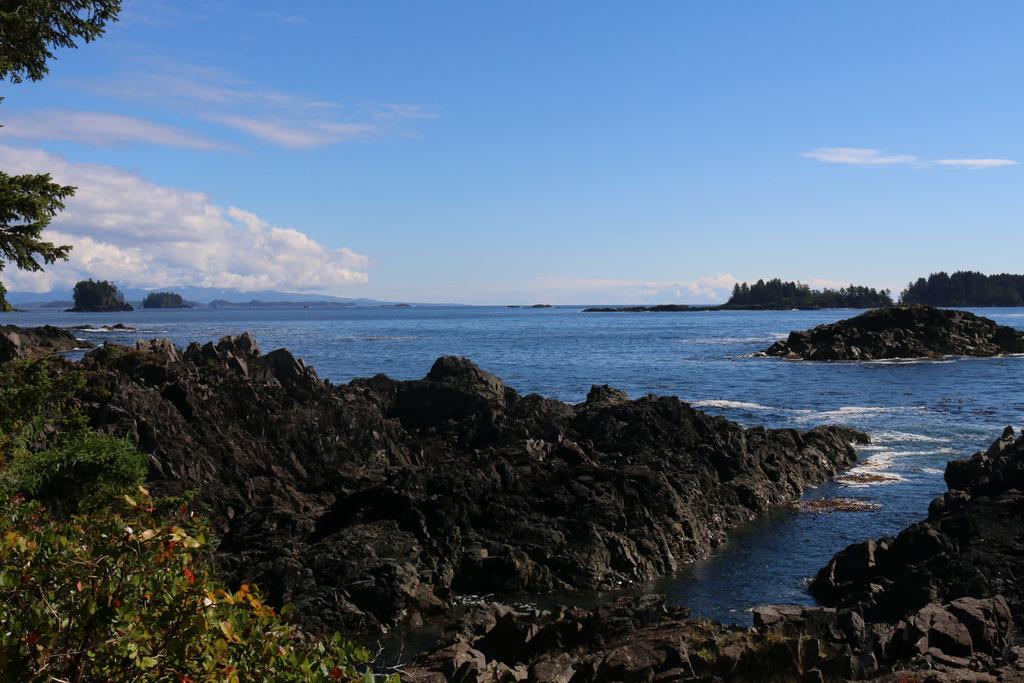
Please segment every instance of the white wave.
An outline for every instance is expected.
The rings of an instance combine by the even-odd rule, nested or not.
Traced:
[[[944,474],[944,470],[936,468],[921,468],[920,471],[924,473],[936,475],[940,475]]]
[[[136,328],[127,328],[115,329],[99,327],[100,328],[87,327],[85,328],[77,328],[78,331],[83,332],[96,334],[103,333],[120,333],[137,332]]]
[[[871,434],[873,441],[877,443],[901,443],[905,442],[928,443],[948,443],[948,439],[913,433],[893,430],[886,430]]]
[[[909,407],[858,406],[845,406],[836,409],[820,411],[810,410],[801,410],[799,416],[795,419],[802,422],[815,421],[825,422],[872,416],[877,415],[911,411],[916,410]]]
[[[865,470],[886,470],[893,466],[897,457],[902,454],[897,451],[886,450],[877,452],[858,462],[859,463],[848,471]]]
[[[836,477],[835,481],[840,485],[849,488],[867,488],[875,486],[886,485],[897,483],[905,481],[905,478],[897,474],[872,472],[868,473],[859,473],[865,478],[858,478],[858,473],[852,471],[846,474]]]
[[[755,403],[738,401],[713,399],[692,401],[691,405],[698,407],[722,408],[735,409],[772,411],[778,409],[771,407]]]
[[[899,451],[886,450],[876,452],[850,469],[836,477],[835,481],[843,486],[854,488],[866,488],[871,486],[891,484],[906,481],[902,475],[888,471],[895,465],[897,460],[902,455]]]
[[[948,455],[957,453],[956,449],[949,447],[944,447],[942,448],[927,450],[917,450],[899,451],[900,456],[919,456],[942,455]]]

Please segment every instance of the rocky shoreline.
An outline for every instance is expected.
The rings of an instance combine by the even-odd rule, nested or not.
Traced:
[[[75,365],[88,375],[81,405],[97,429],[135,439],[150,461],[150,488],[161,495],[196,491],[221,540],[217,558],[230,580],[258,582],[276,603],[291,602],[309,627],[367,634],[447,613],[459,595],[609,589],[666,575],[707,556],[731,528],[798,498],[804,487],[821,482],[855,461],[854,441],[867,441],[864,434],[838,427],[793,430],[746,429],[721,417],[712,417],[675,398],[649,396],[634,400],[607,386],[593,386],[585,402],[573,405],[535,395],[522,396],[464,358],[441,357],[423,380],[396,381],[382,375],[335,386],[283,349],[262,355],[250,334],[180,350],[164,339],[139,343],[135,349],[106,344]]]
[[[149,486],[158,495],[196,491],[221,540],[216,557],[229,582],[258,581],[274,603],[291,602],[304,626],[370,637],[387,629],[419,626],[427,619],[447,620],[460,596],[536,594],[559,590],[611,589],[665,575],[707,556],[734,527],[778,505],[796,502],[802,490],[852,464],[861,433],[838,427],[792,430],[747,429],[673,398],[649,396],[634,400],[610,386],[594,386],[580,405],[518,393],[465,358],[442,357],[422,380],[396,381],[382,375],[334,386],[283,348],[263,355],[249,333],[182,349],[164,340],[105,346],[57,367],[87,374],[81,405],[96,429],[133,438],[149,459]],[[856,544],[837,554],[818,574],[810,589],[825,607],[770,605],[755,608],[752,629],[695,618],[656,595],[624,598],[594,609],[531,609],[481,602],[449,627],[440,644],[399,668],[407,681],[501,681],[936,680],[1017,680],[1023,676],[1017,643],[1024,603],[1024,440],[1009,429],[990,449],[946,468],[947,493],[932,502],[927,519],[894,537]],[[17,330],[23,357],[47,353],[61,333]]]
[[[661,595],[624,599],[593,610],[518,611],[505,605],[483,605],[452,628],[441,645],[403,668],[407,680],[422,683],[449,681],[560,683],[628,681],[711,681],[734,680],[783,681],[1024,681],[1024,664],[1019,634],[1024,622],[1024,439],[1009,429],[987,451],[946,466],[947,493],[933,501],[926,520],[907,529],[897,537],[856,544],[837,554],[819,573],[811,589],[828,607],[770,605],[754,608],[754,627],[726,626],[710,620],[691,619],[686,609],[668,607]]]
[[[72,332],[64,329],[47,325],[40,327],[28,328],[9,325],[0,325],[0,363],[19,358],[33,358],[80,349],[94,347],[90,342],[78,340]]]
[[[798,359],[819,361],[896,359],[907,358],[936,358],[946,356],[992,356],[1006,354],[1024,353],[1024,333],[1011,327],[1002,326],[987,318],[963,311],[942,309],[915,304],[874,309],[855,317],[834,323],[821,325],[810,330],[791,332],[787,339],[773,344],[763,354],[794,360]]]

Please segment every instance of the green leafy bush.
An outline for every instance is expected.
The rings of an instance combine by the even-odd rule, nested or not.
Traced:
[[[263,602],[257,589],[244,585],[234,593],[218,588],[212,576],[206,524],[183,503],[153,500],[143,488],[131,496],[125,496],[103,513],[57,520],[37,502],[28,502],[16,497],[0,504],[0,679],[23,681],[83,680],[106,681],[374,681],[373,674],[365,670],[370,654],[338,638],[310,639]]]
[[[107,504],[112,497],[132,484],[143,481],[146,470],[144,458],[128,440],[81,431],[60,439],[57,445],[42,451],[25,453],[13,459],[0,475],[0,495],[10,496],[20,494],[41,502],[53,512],[61,515],[101,508]]]
[[[24,495],[41,502],[56,514],[67,514],[102,507],[115,495],[142,482],[146,472],[145,458],[128,440],[94,433],[79,410],[75,396],[85,383],[78,370],[57,367],[58,361],[44,359],[7,364],[0,375],[0,496]]]

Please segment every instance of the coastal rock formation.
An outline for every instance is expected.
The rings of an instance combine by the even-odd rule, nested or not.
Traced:
[[[743,628],[690,618],[685,609],[667,607],[660,595],[623,599],[593,610],[524,611],[494,604],[477,608],[448,632],[441,644],[402,669],[413,683],[527,681],[531,683],[554,682],[759,680],[764,681],[997,681],[1024,680],[1024,663],[1017,635],[1024,626],[1024,440],[1009,429],[986,451],[947,465],[948,492],[931,503],[927,520],[906,529],[897,537],[856,544],[839,553],[821,570],[810,588],[828,607],[769,605],[753,609],[754,628]]]
[[[949,462],[944,476],[949,490],[930,504],[927,519],[904,530],[897,537],[871,540],[848,547],[822,569],[809,588],[824,604],[858,608],[866,617],[890,620],[902,619],[932,602],[969,598],[1007,602],[1020,628],[1024,626],[1024,436],[1018,437],[1009,429],[986,451],[975,454],[970,460]]]
[[[465,358],[441,357],[422,381],[396,381],[382,375],[339,386],[320,380],[312,369],[283,349],[262,355],[249,334],[179,350],[166,340],[139,343],[136,349],[108,345],[87,355],[80,365],[90,376],[83,406],[98,429],[132,436],[149,457],[151,488],[162,495],[198,490],[198,502],[209,511],[221,541],[218,559],[230,579],[258,581],[276,602],[291,602],[309,626],[343,627],[348,633],[367,632],[450,608],[457,594],[611,588],[672,572],[709,554],[731,528],[799,495],[804,486],[820,482],[855,460],[851,442],[867,440],[863,434],[834,426],[806,431],[751,429],[703,413],[675,398],[648,396],[635,401],[611,387],[594,387],[585,402],[575,406],[536,395],[522,396]]]
[[[941,309],[916,304],[889,307],[872,310],[850,319],[819,326],[807,331],[791,332],[787,340],[777,342],[765,351],[765,355],[796,359],[827,361],[908,358],[933,358],[950,355],[973,356],[990,356],[1012,353],[1024,353],[1024,333],[1011,327],[998,325],[994,321],[968,312]]]
[[[73,350],[77,348],[93,348],[91,343],[79,340],[69,331],[49,325],[29,328],[10,325],[0,326],[0,362],[5,362],[17,358],[33,358]]]
[[[71,329],[95,332],[134,332],[137,328],[120,323],[116,323],[114,324],[106,324],[97,326],[93,325],[78,325]]]
[[[475,608],[447,633],[440,645],[401,667],[403,679],[412,683],[476,682],[481,683],[608,683],[626,681],[837,681],[860,680],[912,681],[979,681],[1018,680],[1021,675],[1012,650],[1012,631],[1007,603],[964,598],[945,605],[931,604],[899,624],[866,622],[856,610],[814,607],[766,606],[754,609],[754,628],[723,625],[712,620],[692,619],[686,609],[667,607],[663,596],[651,595],[622,599],[592,610],[565,608],[549,611],[525,611],[494,603]]]

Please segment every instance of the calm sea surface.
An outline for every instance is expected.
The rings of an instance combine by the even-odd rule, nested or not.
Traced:
[[[123,323],[138,327],[131,333],[78,332],[93,342],[133,343],[136,338],[169,337],[179,345],[252,330],[264,351],[284,346],[314,366],[322,377],[341,382],[382,372],[400,379],[421,378],[439,355],[466,355],[522,393],[535,392],[573,402],[582,401],[591,385],[607,383],[638,396],[648,393],[676,395],[705,410],[750,425],[805,428],[819,424],[845,424],[870,432],[874,444],[861,449],[858,471],[882,475],[885,481],[865,486],[839,480],[808,492],[810,498],[840,496],[867,500],[882,506],[871,512],[820,514],[784,510],[739,531],[709,560],[652,586],[699,614],[737,623],[748,623],[750,606],[772,602],[812,603],[804,584],[836,551],[858,540],[896,533],[910,522],[924,517],[929,501],[946,489],[941,476],[946,460],[967,456],[991,443],[1006,425],[1024,425],[1024,357],[927,361],[816,364],[750,357],[790,331],[855,315],[851,310],[818,311],[583,314],[580,308],[522,309],[479,307],[385,307],[332,310],[305,309],[140,311],[120,314],[77,314],[40,310],[6,315],[5,322],[21,325],[55,324],[63,327]],[[976,310],[1000,323],[1024,329],[1024,309]]]

